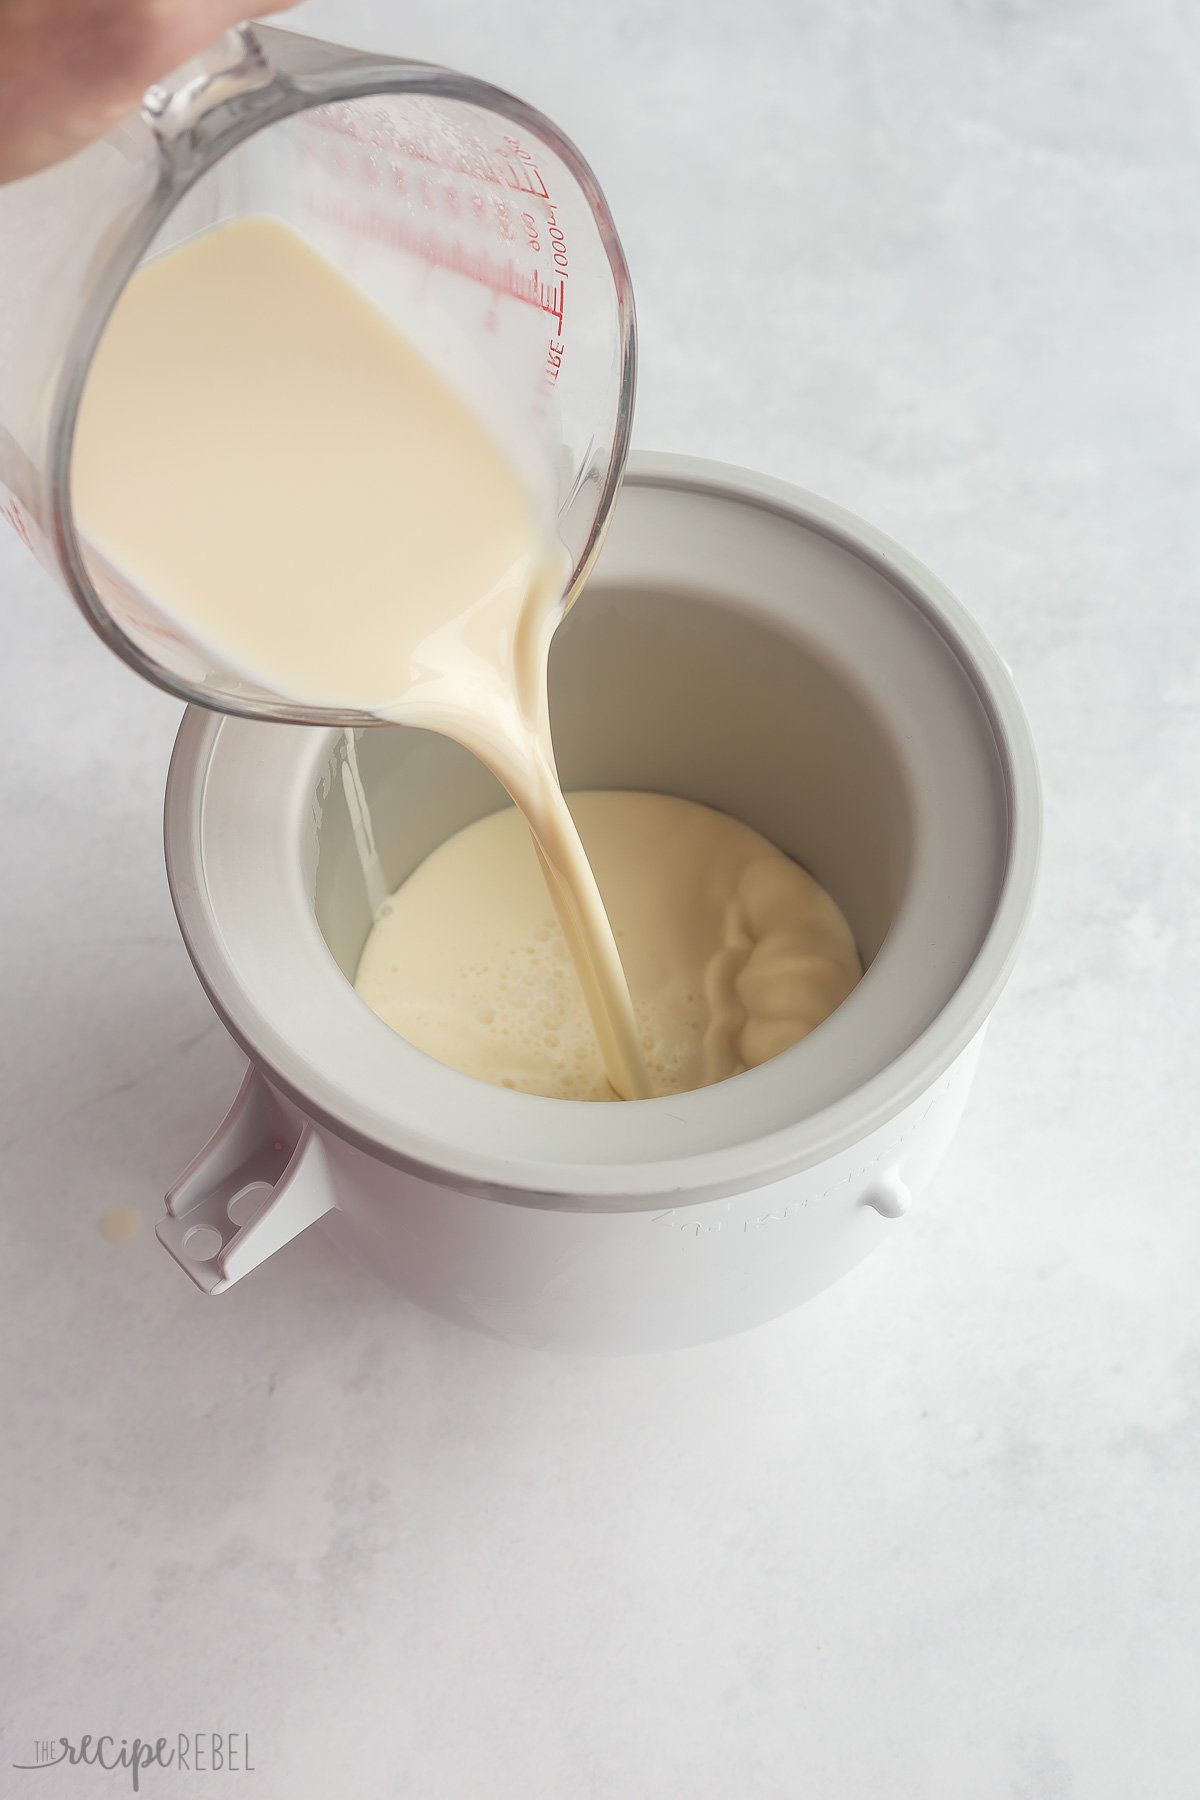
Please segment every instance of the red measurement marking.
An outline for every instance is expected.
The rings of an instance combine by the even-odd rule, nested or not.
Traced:
[[[523,193],[549,201],[549,193],[536,166],[531,163],[517,164],[505,164],[506,174],[505,185],[514,191]]]
[[[27,548],[33,549],[32,538],[21,508],[14,498],[9,505],[0,500],[0,516],[8,521]]]
[[[327,109],[304,116],[303,124],[338,137],[349,139],[365,148],[394,154],[455,174],[464,175],[498,186],[508,184],[487,147],[479,142],[471,143],[469,150],[455,152],[436,144],[431,147],[411,136],[402,136],[392,121],[379,117],[361,130],[357,115],[332,115]]]
[[[557,221],[557,209],[552,205],[548,205],[546,210],[547,214],[546,233],[554,265],[561,277],[565,279],[569,273],[569,261],[564,234]]]
[[[370,150],[392,153],[443,170],[499,186],[549,202],[551,196],[533,156],[512,136],[504,140],[510,155],[497,157],[481,140],[470,141],[467,149],[457,152],[441,144],[403,134],[392,120],[381,114],[368,119],[359,112],[339,111],[328,108],[305,116],[304,124],[356,143]]]
[[[402,220],[390,218],[375,209],[365,210],[313,196],[310,203],[320,214],[343,229],[413,255],[432,267],[444,269],[477,283],[492,292],[531,305],[555,320],[562,335],[565,285],[562,279],[550,286],[543,282],[535,271],[523,274],[511,261],[499,262],[482,252],[469,252],[459,242],[442,239],[432,230],[423,230]]]
[[[549,341],[547,351],[545,371],[545,375],[547,386],[552,386],[557,383],[559,378],[566,346],[562,339],[552,337]]]
[[[516,234],[511,213],[506,202],[493,196],[492,205],[496,225],[499,235],[506,241],[514,241]]]
[[[506,135],[504,142],[511,154],[511,159],[506,161],[507,185],[513,189],[549,201],[550,196],[533,156],[515,136]]]

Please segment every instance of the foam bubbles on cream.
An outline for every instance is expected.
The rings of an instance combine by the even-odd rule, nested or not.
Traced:
[[[688,1091],[755,1067],[806,1036],[839,1005],[862,975],[850,928],[832,899],[809,874],[752,829],[712,809],[672,797],[638,793],[584,792],[569,800],[612,923],[632,994],[641,1048],[655,1096]],[[507,809],[465,828],[436,850],[380,908],[357,969],[356,990],[382,1019],[428,1054],[482,1080],[525,1092],[572,1100],[613,1100],[573,964],[519,814]]]

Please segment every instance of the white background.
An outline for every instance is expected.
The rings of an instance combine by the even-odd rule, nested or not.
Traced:
[[[112,661],[11,536],[0,541],[0,683],[8,772],[0,805],[0,1237],[2,1302],[0,1792],[102,1800],[125,1780],[63,1769],[12,1775],[41,1735],[249,1732],[255,1777],[146,1776],[149,1794],[443,1800],[1189,1800],[1200,1791],[1200,1376],[1197,1082],[1198,624],[1200,14],[1180,0],[749,0],[725,7],[309,0],[295,20],[314,33],[449,62],[513,88],[556,117],[592,158],[621,227],[639,293],[642,347],[637,443],[739,461],[828,494],[900,538],[974,609],[1014,667],[1044,758],[1049,833],[1039,910],[1023,960],[995,1020],[963,1134],[928,1198],[875,1259],[801,1314],[735,1343],[650,1361],[559,1360],[473,1338],[411,1310],[313,1236],[219,1301],[202,1299],[153,1242],[160,1195],[233,1097],[240,1059],[214,1023],[177,938],[159,860],[160,793],[179,708]],[[106,1244],[98,1215],[120,1201],[142,1214],[132,1243]]]

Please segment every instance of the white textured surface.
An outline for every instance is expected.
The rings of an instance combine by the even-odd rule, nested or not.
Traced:
[[[128,1780],[76,1770],[11,1774],[42,1735],[248,1731],[256,1777],[145,1776],[145,1793],[483,1800],[792,1800],[1190,1800],[1200,1789],[1195,1723],[1200,1661],[1197,1021],[1200,473],[1197,160],[1200,18],[1172,0],[760,0],[685,12],[658,4],[468,7],[313,0],[296,15],[306,29],[456,63],[519,90],[560,119],[592,157],[620,221],[639,289],[643,346],[638,442],[737,460],[826,492],[900,537],[975,609],[1015,668],[1045,760],[1049,839],[1039,913],[1024,959],[995,1021],[967,1123],[935,1190],[876,1258],[808,1310],[745,1340],[670,1359],[608,1363],[554,1360],[464,1336],[408,1309],[313,1240],[217,1302],[200,1297],[153,1243],[158,1197],[233,1095],[240,1060],[215,1026],[177,939],[159,862],[159,796],[178,709],[113,663],[10,537],[0,541],[7,755],[0,879],[0,1164],[5,1376],[0,1412],[0,1792],[103,1798]],[[105,1243],[98,1215],[120,1201],[143,1214],[131,1243]]]

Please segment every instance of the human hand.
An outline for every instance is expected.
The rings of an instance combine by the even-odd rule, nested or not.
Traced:
[[[247,16],[236,0],[0,0],[0,182],[15,179],[66,157],[100,135],[137,106],[144,90]]]

